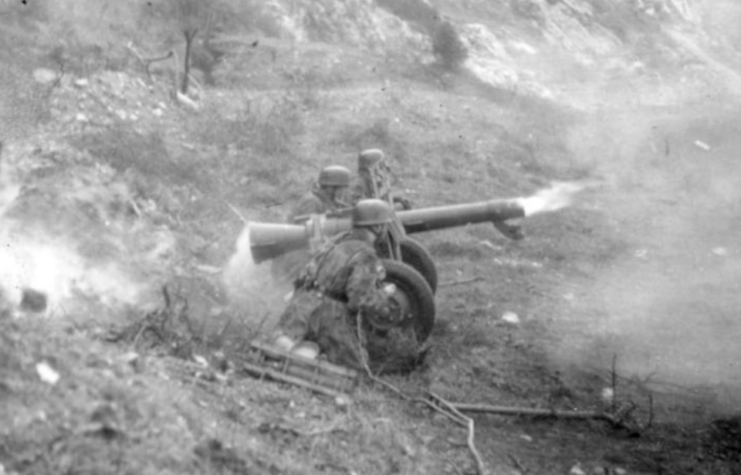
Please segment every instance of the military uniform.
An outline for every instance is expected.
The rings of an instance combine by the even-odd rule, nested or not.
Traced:
[[[303,220],[299,217],[307,217],[312,214],[323,214],[347,208],[349,205],[346,201],[348,187],[350,183],[350,171],[343,166],[332,165],[322,169],[315,184],[310,192],[303,196],[289,214],[287,219],[289,223],[296,223]],[[274,261],[272,270],[274,277],[280,280],[293,280],[301,269],[309,260],[312,254],[307,250],[298,250],[285,254]]]
[[[307,340],[316,342],[330,362],[360,369],[368,358],[357,334],[357,315],[362,315],[365,324],[370,320],[386,320],[392,317],[387,294],[378,286],[384,277],[384,269],[372,246],[373,237],[369,237],[370,231],[362,229],[353,229],[328,243],[326,248],[318,252],[297,280],[293,296],[279,323],[281,333],[296,341]]]
[[[320,187],[319,183],[316,183],[310,192],[303,196],[292,210],[288,217],[288,222],[296,222],[296,217],[303,216],[307,216],[311,214],[323,214],[329,212],[336,211],[348,207],[348,204],[344,202],[332,197]]]
[[[353,182],[350,188],[350,195],[352,204],[356,204],[359,200],[366,199],[377,198],[388,202],[394,205],[398,204],[404,209],[411,209],[411,203],[405,198],[394,196],[391,194],[392,182],[390,174],[390,169],[385,161],[385,156],[381,150],[373,149],[362,151],[358,158],[358,176]]]

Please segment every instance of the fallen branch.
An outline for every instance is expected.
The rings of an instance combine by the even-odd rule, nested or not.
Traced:
[[[133,47],[133,43],[129,42],[126,47],[139,61],[142,65],[144,70],[150,80],[151,78],[151,74],[149,70],[150,65],[155,62],[163,61],[170,58],[175,54],[173,50],[168,51],[165,55],[149,58],[145,58]]]
[[[468,430],[467,445],[475,460],[477,465],[477,470],[480,475],[484,475],[487,473],[481,457],[475,445],[475,428],[473,419],[462,414],[455,405],[450,403],[434,393],[430,392],[428,394],[434,405],[438,405],[451,413],[461,425],[465,425]]]
[[[383,386],[393,392],[405,401],[410,401],[420,402],[450,418],[455,422],[468,428],[468,434],[467,445],[477,463],[478,471],[478,475],[487,475],[481,458],[475,446],[474,436],[475,432],[474,423],[472,419],[462,414],[446,401],[433,393],[428,393],[428,399],[416,398],[412,399],[395,386],[374,375],[370,369],[365,353],[360,347],[363,341],[362,334],[361,315],[359,311],[356,317],[356,329],[359,347],[358,349],[362,364],[368,377],[373,381]]]
[[[509,415],[551,417],[566,419],[599,420],[605,421],[618,428],[626,428],[633,431],[637,429],[642,430],[648,427],[629,427],[627,422],[632,420],[632,413],[636,409],[636,405],[631,402],[623,405],[613,413],[609,413],[596,411],[569,411],[548,409],[515,407],[457,403],[451,405],[459,411],[478,413],[485,413],[503,415]]]
[[[226,205],[246,224],[249,222],[242,214],[237,208],[230,203],[225,201]]]
[[[471,278],[446,282],[445,282],[438,284],[438,288],[441,287],[445,287],[465,284],[485,280],[484,277],[479,276]]]

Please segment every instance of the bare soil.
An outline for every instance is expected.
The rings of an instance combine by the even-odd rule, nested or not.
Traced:
[[[567,411],[608,411],[614,408],[604,390],[614,390],[614,404],[634,402],[636,431],[597,420],[571,420],[553,416],[473,415],[476,445],[488,474],[732,474],[741,472],[735,362],[738,236],[738,166],[734,157],[740,126],[732,99],[698,102],[697,84],[675,84],[685,103],[626,108],[619,93],[598,108],[579,108],[496,90],[465,74],[447,74],[425,67],[405,69],[374,57],[341,56],[348,74],[340,84],[290,82],[276,67],[255,73],[253,90],[205,89],[198,113],[169,102],[167,83],[128,70],[67,77],[51,95],[51,117],[31,140],[12,143],[2,165],[14,173],[2,179],[24,185],[1,218],[21,229],[33,222],[36,235],[67,235],[91,272],[128,262],[114,288],[89,286],[65,300],[71,306],[40,314],[21,314],[7,295],[0,316],[0,473],[439,474],[476,473],[477,465],[467,445],[468,430],[415,400],[430,391],[452,402]],[[487,224],[418,235],[438,263],[437,321],[424,365],[408,375],[384,377],[407,398],[365,378],[346,402],[293,386],[250,378],[240,367],[250,341],[275,325],[287,289],[271,281],[268,266],[237,265],[237,275],[227,276],[246,219],[278,222],[322,166],[335,163],[353,166],[358,149],[377,146],[388,152],[400,191],[421,207],[530,195],[558,180],[588,184],[570,207],[524,219],[524,241],[509,241]],[[146,296],[123,302],[115,299],[134,282],[147,285]],[[71,190],[87,190],[117,189],[119,196],[82,193],[69,202],[59,199]],[[658,93],[653,79],[640,75],[641,97]],[[48,365],[60,379],[43,376]]]

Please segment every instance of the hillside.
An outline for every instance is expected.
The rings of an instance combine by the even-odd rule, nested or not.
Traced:
[[[453,402],[554,411],[549,417],[467,413],[475,423],[475,444],[485,471],[492,474],[585,474],[738,473],[741,462],[738,409],[741,385],[737,370],[739,253],[738,182],[741,172],[734,155],[741,127],[737,112],[741,92],[735,23],[741,11],[732,1],[672,0],[390,0],[150,1],[37,0],[2,5],[0,119],[0,474],[92,473],[451,474],[480,472],[464,427],[418,400],[430,392]],[[389,157],[398,191],[420,208],[513,197],[534,197],[560,183],[575,191],[567,207],[533,214],[521,221],[527,238],[511,242],[486,223],[417,235],[435,259],[441,284],[436,296],[437,318],[425,364],[408,375],[384,376],[385,386],[366,377],[348,399],[327,397],[298,387],[251,378],[242,368],[250,342],[275,326],[290,288],[271,278],[270,263],[255,265],[244,251],[245,222],[281,222],[324,165],[354,166],[359,150],[381,147]],[[635,403],[633,424],[617,428],[602,420],[555,417],[556,411],[608,411],[624,403]],[[189,90],[180,92],[186,31],[195,32]]]

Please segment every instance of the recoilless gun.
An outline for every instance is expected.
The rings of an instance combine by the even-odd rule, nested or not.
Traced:
[[[519,227],[506,221],[525,217],[525,210],[517,199],[502,199],[456,205],[396,211],[394,221],[390,227],[389,235],[378,250],[386,268],[386,282],[395,284],[397,290],[394,297],[405,317],[402,322],[414,330],[418,341],[422,342],[427,339],[433,327],[435,315],[434,296],[438,281],[437,271],[431,255],[419,242],[407,235],[479,223],[490,222],[510,239],[522,239]],[[314,248],[331,236],[350,230],[352,226],[348,213],[341,212],[333,214],[306,216],[304,222],[296,224],[251,223],[249,229],[251,255],[256,264],[282,256],[293,251]]]

